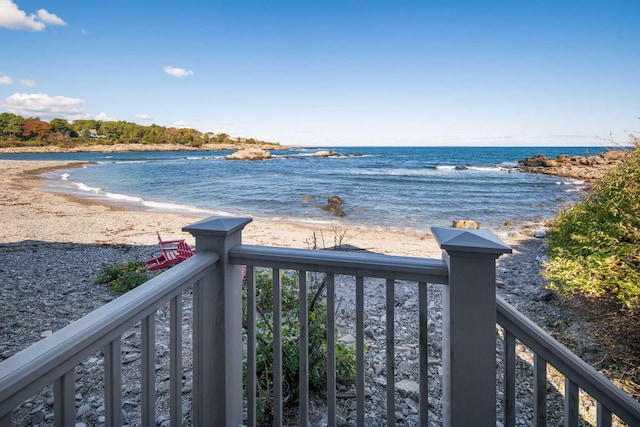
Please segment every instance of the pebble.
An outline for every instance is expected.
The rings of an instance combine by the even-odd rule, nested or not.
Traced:
[[[7,285],[0,288],[0,361],[12,355],[117,297],[104,286],[92,284],[102,262],[123,263],[132,259],[144,260],[157,255],[157,246],[91,245],[64,243],[23,242],[0,245],[0,282]],[[417,287],[414,283],[397,282],[395,289],[395,347],[396,353],[394,381],[396,390],[395,415],[397,426],[413,426],[418,424],[418,404]],[[544,238],[526,240],[511,256],[504,256],[499,262],[497,270],[498,279],[502,284],[497,293],[541,325],[545,319],[564,319],[563,314],[551,302],[543,280],[538,273],[540,261],[544,259]],[[386,281],[379,279],[367,279],[365,283],[366,389],[366,425],[374,427],[386,425],[386,303]],[[429,425],[441,426],[442,408],[442,342],[442,287],[430,285],[428,289],[428,349]],[[103,354],[99,350],[77,368],[78,425],[104,425],[103,368]],[[138,424],[141,401],[140,370],[140,327],[136,326],[123,333],[123,424]],[[156,371],[158,425],[168,425],[168,331],[169,311],[166,305],[156,313],[157,352]],[[355,279],[336,276],[337,305],[341,308],[337,321],[341,341],[351,344],[355,343]],[[183,360],[186,368],[183,374],[183,426],[191,425],[191,409],[190,394],[193,382],[191,368],[191,294],[186,291],[183,295]],[[31,417],[43,418],[39,425],[52,425],[52,388],[47,387],[14,412],[14,424],[28,426]],[[532,416],[531,367],[526,361],[528,356],[519,350],[518,365],[519,403],[518,425],[528,425]],[[347,384],[339,387],[340,425],[355,424],[355,387]],[[314,427],[326,422],[325,409],[321,399],[312,398],[310,418]],[[562,408],[550,398],[549,425],[556,425],[562,421]],[[500,337],[496,341],[499,370],[502,363]],[[498,414],[502,411],[499,399]]]

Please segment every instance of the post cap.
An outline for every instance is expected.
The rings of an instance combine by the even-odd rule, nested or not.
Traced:
[[[500,255],[508,253],[512,253],[512,249],[502,241],[489,230],[475,230],[437,227],[432,227],[431,229],[442,250],[450,251]]]
[[[217,236],[219,237],[228,235],[243,229],[246,225],[252,221],[252,218],[234,217],[218,217],[212,216],[190,225],[183,227],[182,231],[188,232],[195,236]]]

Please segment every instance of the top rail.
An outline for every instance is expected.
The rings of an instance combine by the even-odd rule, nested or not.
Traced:
[[[630,425],[640,426],[640,404],[588,364],[570,351],[529,319],[501,298],[497,297],[497,322],[535,353],[540,356],[591,396]]]
[[[442,260],[393,256],[371,253],[357,253],[338,251],[312,250],[246,245],[240,244],[232,247],[229,252],[230,262],[234,264],[261,265],[284,269],[295,269],[328,273],[382,278],[439,284],[447,284],[449,275],[446,263]]]
[[[18,405],[33,394],[77,366],[81,361],[121,335],[124,331],[155,311],[165,303],[204,276],[207,271],[216,267],[219,257],[216,253],[197,253],[191,258],[105,305],[4,361],[0,365],[0,417],[10,412]]]

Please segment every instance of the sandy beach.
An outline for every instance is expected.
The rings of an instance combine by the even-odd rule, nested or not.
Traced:
[[[181,231],[183,227],[199,220],[203,217],[131,210],[118,206],[110,206],[48,191],[42,182],[41,174],[75,165],[81,167],[83,162],[55,161],[25,161],[1,160],[0,165],[0,207],[4,224],[0,232],[0,243],[13,243],[28,240],[48,242],[66,242],[88,244],[117,244],[148,245],[157,243],[156,231],[167,239],[186,238],[193,244],[193,237]],[[320,246],[329,247],[334,246],[334,238],[341,236],[341,243],[384,254],[426,257],[440,257],[440,250],[427,227],[421,234],[407,234],[395,231],[381,231],[361,229],[326,228],[309,226],[283,221],[264,221],[254,220],[244,230],[243,241],[248,244],[304,248],[310,248],[314,233]]]

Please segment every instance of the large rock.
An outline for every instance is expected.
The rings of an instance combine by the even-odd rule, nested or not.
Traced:
[[[225,157],[225,160],[263,160],[273,158],[270,152],[266,150],[255,148],[250,148],[248,149],[241,150]]]
[[[322,207],[322,209],[327,211],[332,212],[337,216],[342,217],[346,216],[346,214],[339,203],[328,203]]]
[[[338,196],[329,196],[327,200],[328,203],[342,204],[343,203],[343,199],[342,199]]]
[[[317,151],[317,152],[313,154],[313,157],[338,157],[341,155],[340,154],[334,151],[330,151],[322,150],[321,151]]]
[[[566,177],[589,181],[595,181],[600,179],[609,172],[616,168],[627,156],[630,150],[612,150],[593,156],[569,156],[565,154],[559,156],[555,159],[550,159],[545,156],[539,155],[519,161],[519,169],[526,172],[541,173],[550,175]]]
[[[480,227],[479,223],[473,220],[467,219],[463,220],[454,220],[452,224],[453,229],[454,228],[465,229],[479,229]]]

